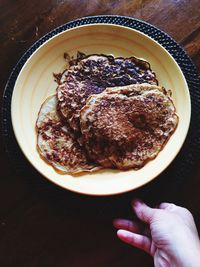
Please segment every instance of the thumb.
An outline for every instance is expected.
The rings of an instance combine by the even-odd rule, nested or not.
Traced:
[[[150,224],[154,215],[155,211],[155,209],[151,208],[144,203],[140,200],[137,199],[132,201],[132,206],[134,210],[136,215],[139,219],[145,223]]]

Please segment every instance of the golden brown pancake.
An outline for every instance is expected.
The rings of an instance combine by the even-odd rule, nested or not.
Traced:
[[[149,63],[134,57],[126,58],[114,58],[113,56],[99,55],[91,55],[87,56],[84,54],[79,52],[76,59],[69,61],[69,67],[63,74],[59,81],[59,85],[57,89],[57,95],[59,103],[59,107],[60,111],[71,127],[76,133],[80,133],[80,126],[79,117],[81,108],[84,106],[88,97],[93,94],[98,94],[105,90],[105,88],[110,87],[127,85],[147,82],[151,84],[157,84],[155,74],[151,69]]]
[[[57,96],[51,96],[44,102],[39,112],[37,121],[36,125],[37,133],[37,144],[38,150],[41,156],[58,171],[65,173],[75,174],[77,173],[97,170],[98,166],[89,161],[83,148],[80,147],[75,137],[70,128],[66,123],[64,124],[59,115],[57,111]]]
[[[168,92],[163,88],[155,85],[145,84],[139,84],[120,87],[109,88],[100,94],[90,96],[80,113],[80,123],[83,140],[85,146],[91,159],[105,167],[122,169],[139,168],[143,166],[150,160],[156,157],[159,152],[164,146],[176,128],[178,123],[178,117],[173,103]]]

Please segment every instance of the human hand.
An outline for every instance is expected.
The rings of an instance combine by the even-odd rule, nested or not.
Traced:
[[[192,214],[187,209],[168,203],[161,203],[158,208],[151,208],[139,200],[134,200],[132,205],[136,215],[139,220],[137,221],[133,221],[122,219],[117,219],[113,221],[114,226],[118,229],[117,234],[120,239],[126,243],[143,250],[150,254],[154,259],[154,263],[155,267],[200,267],[200,243],[197,230],[194,221]]]

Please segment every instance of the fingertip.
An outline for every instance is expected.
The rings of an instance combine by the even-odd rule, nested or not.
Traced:
[[[130,243],[132,239],[131,237],[131,233],[128,231],[120,229],[120,230],[117,231],[117,235],[119,239],[127,243]]]
[[[144,203],[141,199],[137,198],[134,198],[131,203],[132,207],[134,208],[132,209],[137,209],[139,207]]]
[[[153,209],[147,205],[142,201],[140,200],[136,200],[135,202],[134,200],[133,207],[134,211],[137,217],[142,221],[149,224],[150,223],[154,213],[154,209]]]
[[[120,229],[117,231],[117,235],[118,237],[123,235],[125,231],[126,232],[127,231]]]
[[[141,203],[142,201],[138,198],[133,198],[131,202],[131,203],[133,206],[138,204],[136,203]]]
[[[119,226],[120,219],[117,218],[112,221],[114,227],[116,228],[120,227]]]
[[[130,231],[122,230],[118,230],[117,233],[118,238],[122,241],[128,244],[143,250],[148,253],[152,255],[151,252],[151,239],[145,236],[129,232]]]

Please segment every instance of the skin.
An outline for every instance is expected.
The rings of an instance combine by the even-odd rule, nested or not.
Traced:
[[[141,201],[139,200],[133,200],[132,205],[133,209],[137,217],[137,221],[132,221],[124,219],[116,219],[113,223],[118,230],[117,235],[122,241],[145,251],[153,257],[155,267],[200,267],[200,242],[198,234],[192,214],[186,209],[170,203],[161,203],[158,208],[151,208]]]

